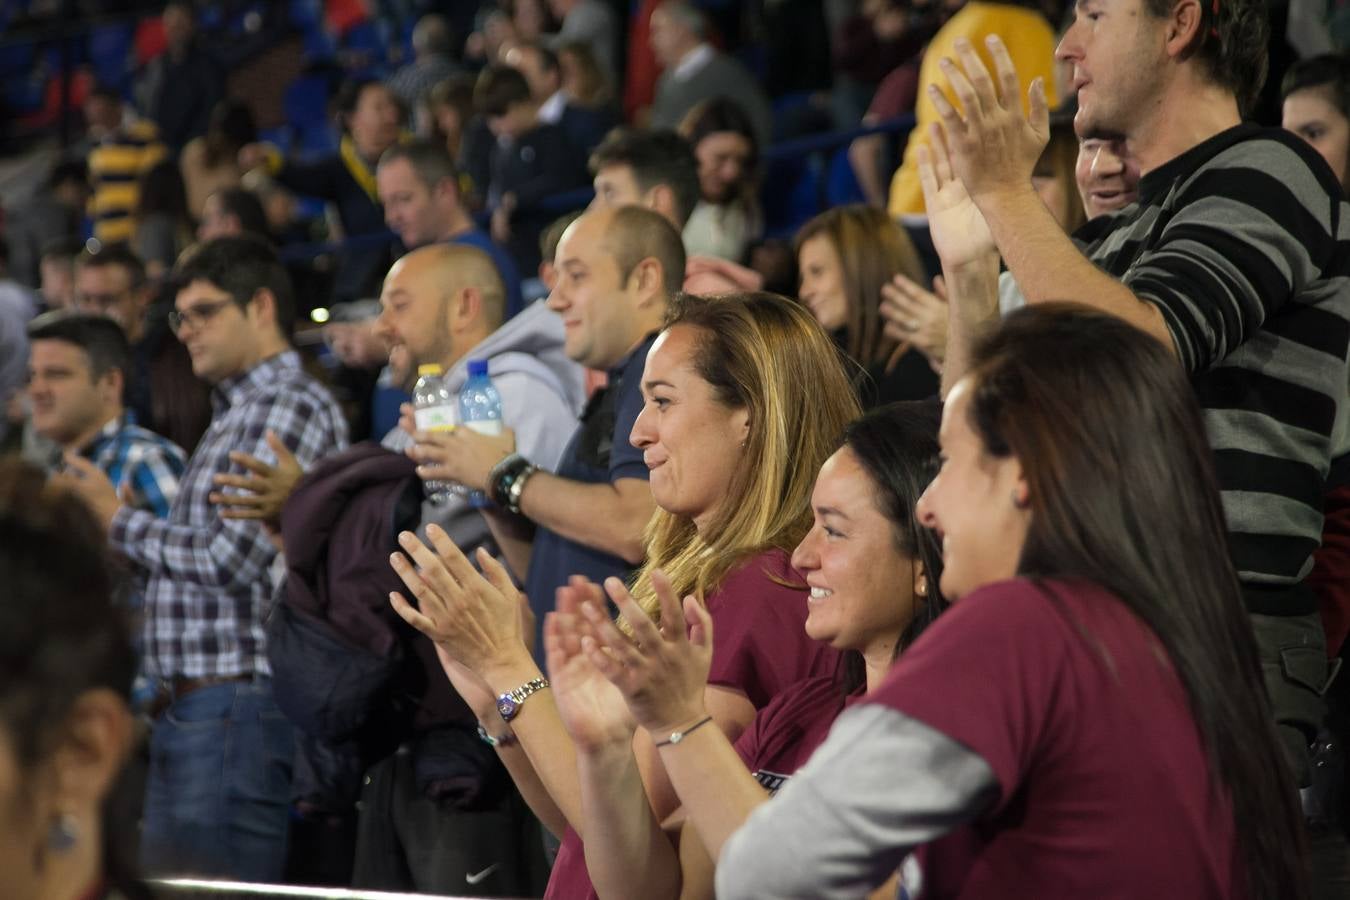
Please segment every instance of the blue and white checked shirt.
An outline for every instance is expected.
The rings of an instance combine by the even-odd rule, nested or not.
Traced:
[[[130,483],[133,499],[132,507],[153,513],[157,518],[165,519],[178,492],[180,480],[187,464],[186,453],[173,442],[136,424],[134,414],[129,411],[108,422],[82,454],[102,470],[120,493],[124,484]]]
[[[321,457],[346,447],[346,427],[341,411],[326,389],[301,369],[299,356],[291,350],[261,362],[244,375],[222,381],[213,392],[213,422],[192,456],[167,520],[156,519],[152,514],[124,507],[115,514],[110,532],[113,545],[149,572],[145,609],[146,662],[148,671],[159,677],[221,677],[271,672],[265,655],[263,624],[273,596],[268,571],[277,552],[258,522],[222,519],[209,499],[216,473],[244,474],[226,455],[237,449],[269,462],[275,461],[264,435],[272,429],[306,469]]]

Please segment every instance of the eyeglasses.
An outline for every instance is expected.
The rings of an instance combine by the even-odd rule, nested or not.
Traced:
[[[169,311],[167,315],[167,320],[170,327],[174,332],[181,331],[184,325],[190,325],[195,329],[204,325],[217,315],[224,308],[234,302],[231,298],[219,301],[198,304],[180,311],[176,309]]]

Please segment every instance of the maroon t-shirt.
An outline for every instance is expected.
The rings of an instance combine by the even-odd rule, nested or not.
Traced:
[[[1226,794],[1215,795],[1203,745],[1183,688],[1156,636],[1122,603],[1096,586],[1084,583],[1012,580],[983,588],[962,599],[902,655],[886,681],[865,701],[889,706],[961,743],[989,763],[1001,790],[998,800],[975,821],[965,840],[939,842],[922,849],[923,898],[1132,897],[1240,898],[1246,895],[1235,851],[1232,812]]]
[[[818,677],[800,681],[781,694],[757,714],[752,724],[736,742],[735,749],[760,784],[771,793],[775,793],[810,757],[828,735],[835,720],[844,709],[865,696],[861,691],[845,697],[835,677]]]
[[[743,692],[759,712],[763,710],[778,696],[797,683],[816,676],[833,679],[839,664],[838,652],[805,636],[807,610],[806,591],[802,577],[791,568],[787,552],[774,550],[755,557],[728,573],[717,590],[707,596],[706,605],[713,621],[713,649],[709,684]],[[566,831],[548,883],[545,900],[576,900],[596,897],[586,869],[583,843],[571,828]],[[827,724],[812,750],[829,730]]]

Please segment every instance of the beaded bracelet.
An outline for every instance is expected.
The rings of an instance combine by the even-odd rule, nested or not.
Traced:
[[[678,744],[684,740],[690,733],[713,720],[711,716],[707,716],[681,731],[673,731],[668,738],[655,743],[655,747],[660,747]]]

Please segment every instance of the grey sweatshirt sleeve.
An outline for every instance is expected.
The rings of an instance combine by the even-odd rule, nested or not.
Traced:
[[[997,798],[1000,790],[992,770],[982,758],[937,731],[893,709],[867,703],[844,712],[825,742],[770,803],[760,806],[724,846],[716,871],[716,894],[719,900],[758,898],[858,898],[888,878],[913,849],[973,820]]]

